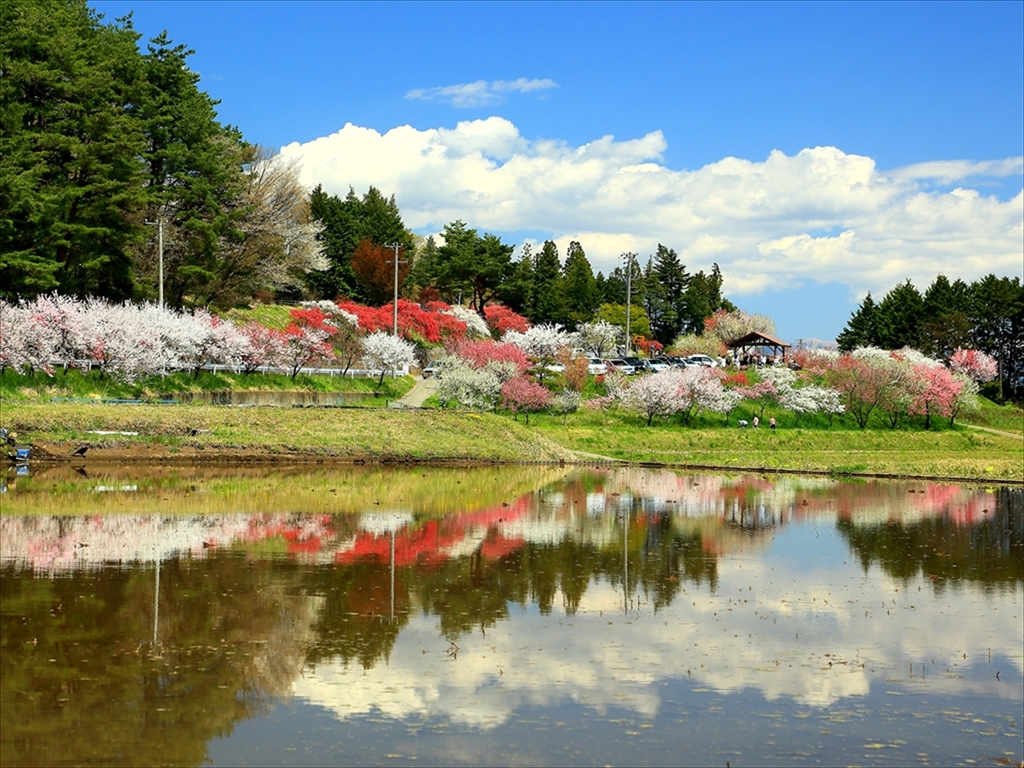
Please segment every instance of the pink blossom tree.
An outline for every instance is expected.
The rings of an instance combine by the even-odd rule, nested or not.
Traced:
[[[983,383],[994,380],[998,374],[998,363],[992,356],[978,350],[959,348],[949,357],[949,365],[954,373],[963,373],[975,381]]]
[[[684,369],[671,368],[653,374],[636,378],[620,391],[619,398],[624,407],[639,412],[647,417],[647,426],[651,426],[654,416],[667,417],[679,412],[685,404],[682,398]]]
[[[275,367],[283,363],[285,339],[283,331],[269,328],[255,321],[251,321],[241,326],[239,330],[247,341],[247,345],[243,351],[240,362],[242,371],[246,376],[263,367]]]
[[[958,377],[951,371],[943,366],[933,366],[925,364],[917,366],[917,374],[923,385],[916,392],[911,408],[911,413],[925,416],[925,428],[929,429],[932,414],[949,417],[953,412],[960,394],[964,387],[964,379]]]
[[[502,402],[511,410],[516,418],[520,411],[524,413],[526,424],[528,424],[530,413],[542,410],[548,406],[552,398],[552,393],[545,387],[522,376],[516,376],[509,380],[502,386],[501,393]]]

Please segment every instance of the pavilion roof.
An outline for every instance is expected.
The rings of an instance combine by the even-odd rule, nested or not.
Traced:
[[[793,346],[775,337],[765,333],[759,332],[751,332],[739,338],[727,343],[727,347],[732,348],[736,348],[761,345],[785,348],[789,348]]]

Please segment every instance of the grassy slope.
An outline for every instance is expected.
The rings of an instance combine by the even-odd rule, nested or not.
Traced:
[[[961,429],[937,432],[874,430],[749,429],[664,427],[647,427],[637,420],[616,414],[605,414],[570,422],[562,427],[560,420],[534,419],[540,432],[571,450],[597,454],[620,460],[702,466],[815,471],[843,473],[930,476],[962,478],[1024,480],[1024,442],[1019,438]]]
[[[425,460],[554,461],[569,455],[536,432],[507,418],[488,415],[432,411],[349,408],[337,409],[239,408],[203,405],[129,405],[7,402],[3,404],[3,423],[17,431],[23,440],[64,446],[87,445],[96,448],[126,449],[134,443],[164,447],[172,452],[193,449],[208,451],[243,449],[262,455],[303,453],[342,458],[405,458]],[[90,430],[138,432],[138,436],[90,434]]]

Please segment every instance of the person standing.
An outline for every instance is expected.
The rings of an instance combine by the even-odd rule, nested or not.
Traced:
[[[771,430],[775,430],[777,425],[775,417],[770,417],[769,425]]]
[[[755,415],[752,420],[752,427],[756,430],[759,426],[759,418]]]

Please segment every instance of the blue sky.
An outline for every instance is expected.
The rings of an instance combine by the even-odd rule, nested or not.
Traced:
[[[1013,276],[1022,274],[1022,177],[1024,146],[1024,3],[484,3],[118,2],[91,3],[109,21],[134,9],[134,25],[148,39],[163,30],[196,51],[190,62],[226,122],[237,125],[249,141],[271,146],[302,164],[304,181],[341,193],[373,184],[397,199],[408,226],[425,236],[456,218],[515,243],[553,238],[562,246],[578,238],[595,268],[607,272],[625,249],[646,257],[660,241],[676,249],[691,271],[721,264],[727,293],[741,308],[773,315],[782,338],[835,338],[865,292],[883,293],[908,277],[923,290],[937,272],[970,280],[991,272]]]

